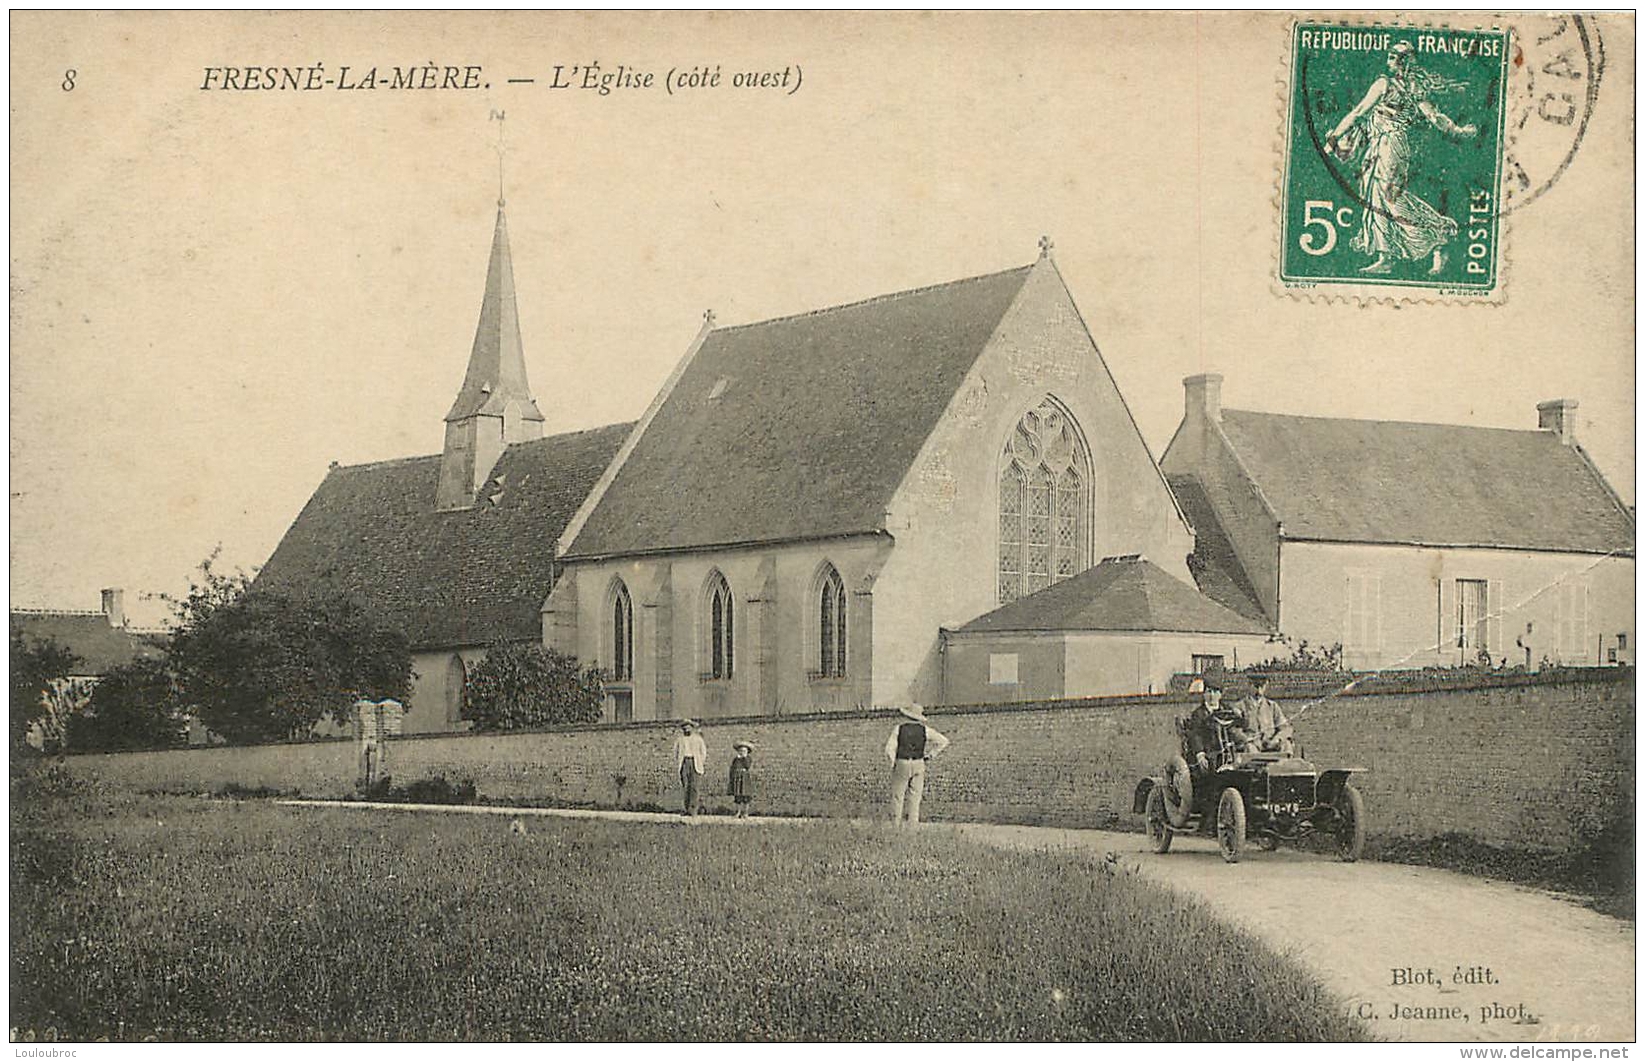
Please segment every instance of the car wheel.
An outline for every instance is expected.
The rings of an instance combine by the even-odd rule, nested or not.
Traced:
[[[1146,827],[1152,851],[1159,854],[1167,853],[1171,845],[1174,833],[1167,818],[1167,809],[1164,786],[1155,786],[1149,793],[1146,806]]]
[[[1338,817],[1336,836],[1339,857],[1344,861],[1355,862],[1363,852],[1366,822],[1363,798],[1357,789],[1351,784],[1345,784],[1336,802]]]
[[[1192,777],[1186,760],[1180,754],[1172,757],[1166,767],[1165,787],[1162,795],[1167,819],[1172,826],[1179,829],[1187,825],[1192,810],[1193,798],[1193,788]]]
[[[1227,787],[1222,792],[1217,811],[1217,838],[1222,857],[1226,862],[1234,863],[1239,860],[1246,838],[1246,816],[1243,798],[1237,788]]]

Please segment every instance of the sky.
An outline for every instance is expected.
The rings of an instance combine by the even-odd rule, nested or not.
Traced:
[[[1607,66],[1584,137],[1550,191],[1508,217],[1500,306],[1436,301],[1367,305],[1302,297],[1275,286],[1288,20],[1282,15],[27,13],[11,16],[10,600],[13,607],[97,608],[100,587],[123,587],[134,623],[157,625],[200,561],[220,545],[223,563],[251,570],[265,561],[333,461],[349,464],[437,452],[474,336],[498,195],[499,141],[527,370],[550,433],[638,418],[713,308],[720,324],[744,323],[1029,263],[1042,234],[1156,458],[1181,419],[1183,375],[1221,371],[1225,406],[1301,414],[1535,428],[1537,401],[1577,399],[1582,443],[1626,500],[1634,501],[1633,20],[1601,20]],[[480,68],[477,90],[202,91],[208,67],[323,67],[326,78],[416,64]],[[591,62],[653,74],[652,88],[553,89]],[[667,71],[718,67],[718,87],[667,93]],[[735,75],[787,73],[792,90],[733,87]]]

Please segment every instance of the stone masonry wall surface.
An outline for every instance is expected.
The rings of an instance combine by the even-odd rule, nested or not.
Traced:
[[[1318,700],[1281,699],[1308,757],[1319,765],[1368,767],[1358,779],[1375,836],[1420,838],[1455,832],[1494,845],[1560,851],[1575,849],[1632,809],[1634,696],[1633,672],[1612,669],[1457,688],[1439,679],[1425,688],[1408,681]],[[1172,719],[1191,709],[1185,696],[1160,696],[929,710],[931,722],[954,743],[929,769],[925,808],[931,819],[1025,822],[1071,827],[1141,826],[1130,805],[1137,781],[1156,771],[1174,747]],[[419,736],[399,740],[391,747],[389,769],[400,783],[438,775],[475,781],[483,800],[678,807],[681,793],[671,753],[675,729],[668,724],[627,724],[508,734]],[[755,813],[869,817],[883,815],[889,767],[882,748],[900,717],[885,711],[711,721],[704,733],[711,754],[703,791],[708,808],[726,805],[726,773],[734,739],[754,741],[759,787]],[[144,790],[214,792],[229,784],[280,789],[315,797],[346,796],[353,788],[357,760],[351,742],[334,742],[67,757],[70,769],[117,785]]]

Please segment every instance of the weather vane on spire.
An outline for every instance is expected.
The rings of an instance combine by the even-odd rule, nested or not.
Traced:
[[[491,110],[490,117],[498,122],[497,152],[498,162],[498,207],[502,208],[505,202],[504,189],[504,155],[505,151],[504,122],[506,115],[505,111]]]
[[[1038,242],[1041,258],[1045,258],[1049,257],[1054,245],[1052,239],[1047,235],[1042,235]]]

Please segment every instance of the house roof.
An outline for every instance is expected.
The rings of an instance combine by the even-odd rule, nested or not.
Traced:
[[[142,658],[158,658],[164,654],[153,633],[132,631],[126,628],[111,626],[106,614],[99,612],[69,612],[16,610],[10,612],[10,628],[21,632],[29,643],[52,642],[74,653],[80,662],[72,673],[76,676],[100,676],[115,668]]]
[[[986,613],[959,628],[959,633],[1026,631],[1110,631],[1269,634],[1269,627],[1223,606],[1142,557],[1110,558],[1090,569]]]
[[[1580,449],[1561,443],[1553,432],[1296,416],[1224,409],[1221,418],[1222,431],[1281,521],[1286,539],[1491,547],[1589,553],[1634,552],[1635,522]]]
[[[622,443],[633,424],[619,424],[511,445],[502,455],[472,509],[436,512],[434,502],[442,457],[436,455],[331,469],[255,580],[255,586],[300,597],[315,587],[349,593],[407,635],[414,648],[478,645],[540,637],[540,609],[555,579],[554,551],[557,538]]]
[[[591,557],[728,544],[828,537],[883,530],[887,506],[933,428],[1033,269],[1028,266],[794,316],[708,332],[566,551],[566,557]]]
[[[1195,531],[1195,549],[1189,560],[1190,569],[1199,590],[1218,603],[1250,619],[1266,622],[1266,616],[1252,584],[1231,543],[1216,517],[1212,504],[1197,480],[1188,475],[1173,475],[1168,478],[1168,484]]]

